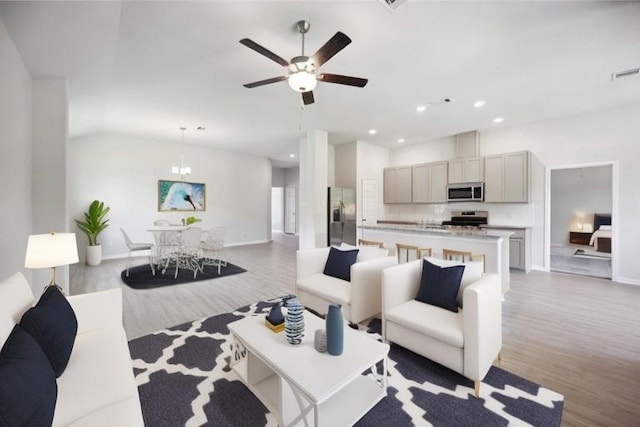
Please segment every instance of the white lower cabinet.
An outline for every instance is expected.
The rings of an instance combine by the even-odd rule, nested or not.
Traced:
[[[510,248],[509,252],[510,266],[511,268],[524,269],[525,267],[525,256],[524,239],[511,237],[509,240]]]
[[[531,241],[530,232],[530,228],[516,228],[508,227],[502,228],[498,226],[488,226],[487,228],[495,230],[510,232],[512,233],[509,238],[509,264],[510,268],[521,269],[528,273],[530,270],[531,261],[530,263],[531,253],[530,247]]]

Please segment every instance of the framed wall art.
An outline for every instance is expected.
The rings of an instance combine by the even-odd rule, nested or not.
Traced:
[[[164,212],[167,211],[205,211],[206,207],[206,202],[205,198],[206,190],[204,183],[193,183],[181,181],[158,180],[158,211]]]

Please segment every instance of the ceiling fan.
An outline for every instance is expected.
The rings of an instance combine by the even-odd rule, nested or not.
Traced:
[[[304,55],[304,38],[310,27],[310,22],[303,20],[297,23],[297,27],[302,37],[302,54],[287,61],[279,56],[253,41],[247,38],[241,39],[240,43],[288,69],[289,74],[242,85],[247,88],[252,88],[281,81],[288,80],[289,85],[293,90],[301,93],[304,106],[314,103],[313,91],[318,81],[358,87],[363,87],[368,83],[367,79],[342,75],[325,73],[316,73],[318,68],[351,43],[351,39],[342,32],[338,32],[330,39],[313,55],[309,57]]]

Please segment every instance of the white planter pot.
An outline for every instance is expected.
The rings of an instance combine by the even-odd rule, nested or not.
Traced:
[[[95,246],[86,246],[86,264],[90,266],[96,266],[101,263],[102,255],[102,249],[100,244]]]

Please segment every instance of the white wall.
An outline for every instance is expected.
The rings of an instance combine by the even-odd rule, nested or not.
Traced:
[[[618,231],[612,242],[618,273],[617,281],[640,285],[640,264],[635,261],[635,249],[640,238],[640,227],[636,226],[640,214],[640,147],[638,139],[640,134],[640,105],[606,110],[514,127],[507,127],[480,132],[480,155],[484,155],[529,150],[534,154],[532,191],[534,203],[528,204],[514,204],[454,203],[439,205],[382,205],[382,195],[379,202],[384,213],[378,218],[412,220],[430,219],[439,220],[449,218],[451,210],[468,209],[488,209],[490,222],[497,225],[532,226],[532,268],[543,269],[545,256],[545,167],[612,161],[618,164],[618,183],[614,182],[614,204],[619,193],[618,215],[614,221],[614,230]],[[454,156],[452,137],[427,143],[391,149],[386,162],[382,159],[371,163],[376,167],[395,166],[450,159]],[[367,164],[369,159],[358,152],[358,165]],[[380,183],[382,183],[382,170],[380,170]]]
[[[188,181],[206,184],[206,212],[158,212],[158,179],[177,179],[169,170],[179,157],[178,144],[153,141],[118,135],[102,134],[71,140],[69,154],[69,212],[72,217],[79,219],[93,199],[99,199],[111,207],[109,215],[111,225],[98,237],[103,246],[103,255],[107,257],[126,253],[126,248],[119,228],[123,227],[134,241],[151,241],[152,235],[146,231],[156,219],[165,218],[176,223],[182,218],[193,215],[203,220],[201,227],[227,226],[226,243],[233,244],[267,241],[270,237],[271,221],[270,205],[271,191],[271,165],[268,159],[249,155],[185,144],[185,163],[193,169]],[[86,236],[79,234],[79,242],[86,245]]]
[[[357,142],[351,142],[334,146],[335,154],[334,171],[335,175],[334,186],[339,187],[351,188],[356,189],[357,185],[357,173],[356,169],[357,163]]]
[[[615,220],[614,229],[618,231],[612,241],[615,260],[618,267],[618,281],[630,283],[640,284],[640,264],[636,260],[636,249],[640,240],[640,229],[637,225],[637,220],[640,216],[640,153],[639,143],[640,127],[640,105],[608,110],[510,128],[506,128],[481,133],[480,155],[523,150],[530,150],[545,166],[558,166],[593,162],[618,161],[618,176],[617,189],[619,196],[618,215]],[[544,250],[544,228],[539,225],[534,230],[533,267],[540,267]],[[544,178],[538,178],[535,183],[538,192],[540,187],[544,187]],[[539,206],[536,206],[536,223],[540,220]]]
[[[285,173],[286,169],[282,168],[273,167],[272,170],[272,187],[284,187],[285,185]]]
[[[33,81],[33,120],[32,133],[33,169],[39,177],[33,180],[32,191],[32,231],[35,235],[54,231],[65,232],[71,230],[72,225],[67,213],[67,183],[66,179],[68,119],[67,85],[64,79],[51,78],[53,79],[37,79]],[[56,282],[67,293],[69,289],[69,266],[57,267],[56,276]],[[49,283],[51,272],[46,270],[34,270],[33,277],[33,283],[44,284]]]
[[[299,248],[310,248],[326,246],[327,238],[327,194],[329,167],[327,132],[319,130],[309,130],[300,141],[299,150],[300,172],[299,179],[300,183],[297,197],[300,201],[298,213],[299,229]]]
[[[362,208],[363,204],[362,195],[362,179],[369,179],[375,180],[377,184],[377,196],[378,204],[377,219],[385,219],[385,205],[383,205],[383,169],[389,165],[390,150],[386,148],[374,145],[361,141],[357,141],[357,163],[356,168],[357,178],[356,204],[357,212],[356,218],[358,226],[362,225]],[[358,238],[363,238],[360,228],[358,231]]]
[[[31,77],[14,45],[7,34],[5,26],[0,19],[0,171],[0,180],[6,189],[0,205],[0,276],[1,280],[21,270],[31,280],[31,273],[24,268],[24,261],[28,236],[32,229],[32,198],[31,194],[32,182],[32,87]],[[40,285],[35,287],[41,289]]]
[[[581,231],[575,222],[593,224],[593,213],[611,213],[612,205],[612,166],[596,166],[580,168],[558,169],[551,171],[551,183],[550,207],[551,211],[550,238],[551,244],[560,244],[565,245],[569,243],[569,231]]]
[[[391,149],[389,159],[390,163],[389,166],[398,166],[411,165],[421,163],[448,160],[455,158],[454,145],[455,137],[448,137],[422,144],[408,145],[407,146],[399,145],[396,149]]]

